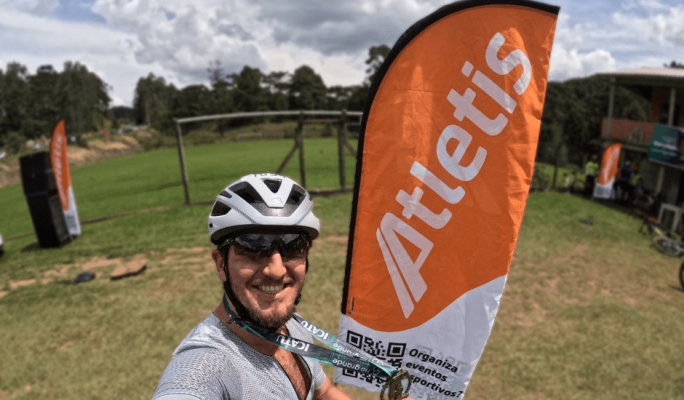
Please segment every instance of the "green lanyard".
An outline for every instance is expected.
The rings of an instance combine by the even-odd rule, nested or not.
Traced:
[[[254,325],[240,319],[231,308],[226,296],[224,295],[223,304],[231,319],[235,323],[241,328],[257,336],[293,353],[311,358],[317,361],[337,367],[349,369],[363,374],[367,374],[388,379],[393,377],[401,371],[359,349],[339,340],[335,336],[307,321],[296,313],[293,318],[317,339],[333,350],[327,349],[309,342],[297,339],[271,331],[262,327]]]

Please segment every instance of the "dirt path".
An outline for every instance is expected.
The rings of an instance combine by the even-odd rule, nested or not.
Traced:
[[[0,288],[0,299],[16,289],[36,284],[48,284],[56,282],[71,283],[79,273],[88,271],[95,273],[95,279],[104,279],[109,282],[111,277],[140,271],[142,267],[146,267],[146,273],[154,272],[161,265],[168,266],[172,269],[181,266],[185,268],[209,269],[213,268],[213,262],[209,256],[210,249],[206,247],[196,247],[194,248],[172,249],[165,251],[163,257],[158,254],[145,255],[139,254],[124,259],[116,257],[110,258],[101,256],[85,259],[69,264],[59,265],[40,274],[38,278],[24,280],[10,281],[4,288]],[[151,259],[156,261],[150,262]]]
[[[215,267],[210,256],[211,246],[199,246],[188,248],[169,248],[162,253],[156,252],[149,254],[137,254],[127,258],[99,256],[83,259],[70,264],[58,265],[37,275],[35,279],[18,280],[6,282],[4,286],[0,285],[0,299],[13,291],[23,287],[38,284],[46,285],[56,282],[71,283],[78,274],[86,271],[95,273],[95,279],[103,279],[109,282],[112,276],[118,276],[139,271],[142,267],[146,267],[144,274],[148,274],[156,271],[163,267],[165,269],[188,269],[202,273],[213,271]],[[318,246],[324,246],[327,252],[331,249],[343,257],[346,253],[347,236],[322,236],[318,240]]]

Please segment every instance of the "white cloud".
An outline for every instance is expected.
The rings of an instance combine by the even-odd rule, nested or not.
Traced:
[[[60,0],[0,0],[0,9],[4,10],[16,10],[40,16],[49,16],[59,4]]]
[[[310,67],[321,76],[326,86],[341,85],[346,86],[360,84],[363,80],[365,76],[365,55],[361,56],[355,55],[342,55],[324,56],[315,50],[297,47],[291,44],[283,44],[279,45],[266,47],[264,51],[265,57],[272,70],[287,71],[292,72],[297,68],[305,64]]]
[[[4,10],[0,15],[0,40],[3,44],[2,69],[10,61],[17,61],[26,66],[32,74],[42,65],[51,64],[57,71],[61,71],[65,61],[79,62],[95,73],[114,90],[110,94],[114,104],[131,104],[135,85],[140,77],[146,76],[150,72],[164,76],[172,81],[179,82],[177,74],[165,70],[156,62],[146,65],[142,65],[134,61],[132,53],[141,46],[135,36],[127,33],[114,31],[102,25],[61,21],[14,10]]]
[[[598,72],[607,71],[615,69],[616,62],[612,55],[607,51],[603,49],[599,49],[586,53],[581,53],[576,49],[567,49],[562,45],[556,44],[553,49],[550,64],[550,80],[564,81],[571,78],[584,77],[592,75]]]
[[[610,52],[602,48],[597,49],[593,47],[592,38],[587,34],[591,30],[584,24],[571,24],[571,16],[567,14],[561,14],[558,19],[555,37],[550,61],[549,80],[562,81],[572,78],[589,76],[597,72],[614,69],[616,62]]]
[[[664,1],[654,0],[640,0],[622,3],[620,7],[606,3],[599,5],[588,3],[573,3],[567,7],[572,11],[559,16],[551,60],[550,79],[561,80],[592,75],[597,72],[646,66],[661,66],[681,56],[681,49],[684,45],[684,7],[668,5]],[[603,13],[598,17],[596,7],[607,7],[609,14]]]
[[[328,86],[359,84],[365,76],[365,60],[368,48],[381,44],[392,45],[405,29],[451,0],[290,0],[283,2],[262,0],[0,0],[0,41],[3,45],[2,61],[20,61],[33,71],[40,65],[51,64],[59,70],[65,60],[78,61],[87,66],[114,88],[110,95],[115,101],[131,105],[136,81],[151,72],[179,86],[208,82],[207,68],[210,61],[220,60],[226,73],[239,72],[246,64],[267,73],[273,71],[293,71],[305,63],[321,75]],[[596,1],[556,0],[562,7],[553,50],[550,73],[551,79],[560,80],[589,75],[599,71],[646,65],[658,66],[678,58],[684,45],[684,6],[671,4],[679,0],[616,0]],[[93,21],[92,15],[105,19]]]
[[[619,12],[613,15],[613,22],[619,27],[625,30],[637,31],[645,37],[649,38],[652,43],[659,45],[672,44],[678,47],[684,48],[684,6],[668,7],[658,2],[653,2],[652,9],[660,12],[652,12],[647,15],[632,13],[624,14]]]
[[[424,1],[404,0],[389,0],[375,1],[353,0],[331,2],[304,0],[291,0],[287,2],[275,2],[268,0],[255,0],[261,7],[260,18],[273,27],[275,41],[279,43],[290,43],[315,49],[325,54],[354,54],[366,50],[372,45],[383,44],[392,45],[401,34],[415,22],[436,9],[435,5]]]
[[[259,39],[267,38],[270,34],[267,26],[256,21],[256,8],[247,2],[239,1],[198,0],[192,3],[176,0],[134,0],[130,1],[116,0],[98,0],[93,7],[93,11],[105,17],[110,28],[134,34],[141,46],[134,53],[137,62],[144,64],[156,62],[167,70],[176,71],[184,82],[207,81],[206,69],[212,60],[218,59],[228,71],[236,71],[247,65],[263,69],[267,68],[260,46]]]

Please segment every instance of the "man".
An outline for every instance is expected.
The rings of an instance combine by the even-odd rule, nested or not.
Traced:
[[[218,195],[208,219],[208,228],[211,241],[218,247],[211,252],[218,277],[222,281],[227,301],[221,304],[182,341],[162,375],[153,399],[157,400],[264,399],[351,399],[326,377],[319,363],[292,353],[238,326],[237,319],[258,327],[313,343],[311,335],[293,318],[308,268],[308,252],[320,229],[320,221],[312,212],[313,202],[305,190],[289,178],[273,174],[247,175],[231,184]]]
[[[617,195],[616,193],[616,198],[618,202],[623,203],[627,203],[627,198],[629,194],[629,184],[632,174],[632,169],[630,161],[626,160],[620,170],[620,176],[615,184]]]
[[[634,201],[636,192],[636,188],[641,184],[641,176],[639,172],[639,165],[638,163],[634,165],[633,170],[631,176],[625,185],[626,189],[627,197],[626,199],[627,205],[631,206]]]
[[[584,188],[585,196],[592,197],[593,193],[595,182],[596,175],[599,168],[596,155],[592,155],[590,161],[587,162],[585,166],[585,186]]]

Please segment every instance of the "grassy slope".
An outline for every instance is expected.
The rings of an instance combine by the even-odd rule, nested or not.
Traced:
[[[146,208],[183,204],[184,200],[178,155],[175,148],[129,155],[78,168],[71,171],[73,185],[80,216],[83,221],[97,217]],[[271,141],[211,144],[185,148],[185,152],[191,199],[195,201],[213,199],[223,186],[247,173],[275,171],[294,144],[292,140],[275,140]],[[305,147],[307,171],[307,187],[312,188],[339,188],[339,180],[337,176],[337,144],[334,138],[320,139],[305,139]],[[25,199],[20,184],[0,190],[0,228],[4,238],[33,231]],[[298,156],[294,155],[282,173],[299,179]],[[355,159],[347,153],[345,158],[347,183],[352,186]]]
[[[679,344],[684,334],[684,294],[676,286],[677,260],[656,253],[648,238],[637,233],[639,222],[598,204],[569,195],[547,192],[530,196],[509,280],[495,327],[469,389],[467,398],[564,399],[680,398],[684,390],[684,351]],[[145,253],[149,270],[140,277],[113,282],[101,278],[84,285],[36,284],[14,290],[0,300],[0,399],[77,398],[149,398],[171,353],[182,337],[218,303],[220,288],[212,270],[204,225],[209,206],[197,205],[113,219],[84,226],[84,236],[62,249],[36,251],[32,235],[7,242],[8,254],[0,260],[0,290],[12,280],[40,277],[41,272],[98,255],[127,258],[138,253]],[[183,202],[180,186],[146,192],[157,201],[150,203],[138,191],[178,182],[178,167],[174,152],[149,153],[149,158],[170,159],[164,168],[140,171],[140,166],[150,164],[143,155],[126,156],[120,165],[112,160],[73,171],[77,196],[101,205],[88,208],[84,199],[79,204],[83,219],[142,207]],[[334,332],[337,328],[351,198],[349,194],[316,199],[317,213],[323,221],[323,235],[315,244],[300,313]],[[280,153],[268,153],[247,142],[221,151],[217,145],[187,149],[194,199],[210,199],[221,185],[256,165],[271,169],[264,160],[275,157],[276,165],[290,146],[285,141]],[[321,173],[310,172],[312,187],[334,187],[336,161],[324,147],[317,162],[315,140],[307,141],[308,167]],[[104,174],[116,183],[119,175],[134,183],[117,183],[115,189],[85,189],[86,177]],[[251,155],[229,163],[239,169],[230,171],[214,171],[221,158],[228,158],[231,148]],[[374,399],[378,396],[349,389],[357,398]],[[0,191],[0,201],[11,199],[11,188]],[[177,252],[177,248],[192,248],[192,255]],[[296,160],[292,160],[290,174],[296,176]],[[101,277],[106,278],[113,268],[104,267]],[[140,176],[123,171],[129,167],[138,170]],[[1,210],[3,220],[16,217]],[[590,218],[592,227],[578,222]],[[108,200],[111,195],[120,195],[118,201]]]
[[[650,238],[637,233],[640,222],[596,203],[557,193],[531,195],[498,319],[470,389],[470,398],[515,398],[610,399],[631,398],[650,399],[681,398],[684,391],[684,352],[676,344],[684,333],[684,297],[676,278],[679,261],[657,253],[650,243]],[[580,219],[591,219],[593,226],[581,224]]]
[[[185,201],[180,180],[180,169],[176,150],[163,150],[130,155],[78,168],[71,172],[80,217],[82,221],[113,214],[157,207],[171,208],[152,215],[141,214],[90,224],[83,224],[83,235],[64,249],[36,250],[37,244],[24,196],[19,185],[0,190],[0,217],[2,233],[6,239],[25,232],[29,234],[6,242],[7,255],[0,260],[0,288],[4,279],[31,279],[38,273],[55,265],[68,263],[78,258],[99,255],[125,257],[145,251],[160,250],[170,247],[188,247],[204,243],[207,206],[191,207],[179,207]],[[255,172],[275,171],[293,144],[290,140],[205,145],[187,148],[186,153],[191,199],[195,201],[211,201],[225,185],[245,174]],[[312,139],[305,140],[307,171],[307,187],[312,188],[338,188],[336,139]],[[283,173],[298,178],[299,172],[298,159],[296,155],[290,161]],[[353,184],[354,157],[346,156],[346,174],[348,187]]]

